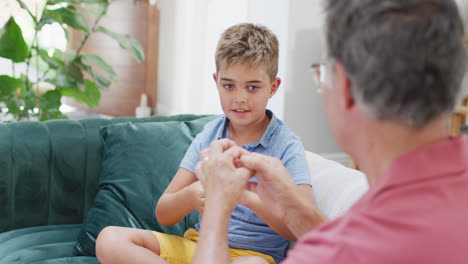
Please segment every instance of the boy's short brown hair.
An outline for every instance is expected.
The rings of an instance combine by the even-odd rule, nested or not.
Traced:
[[[247,23],[241,23],[233,26],[224,31],[219,40],[215,55],[216,71],[219,72],[222,63],[225,62],[227,66],[237,63],[242,63],[247,62],[254,66],[263,65],[271,81],[277,76],[278,68],[279,44],[277,38],[273,32],[264,26]]]

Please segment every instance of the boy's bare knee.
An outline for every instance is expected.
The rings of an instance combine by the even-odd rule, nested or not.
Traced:
[[[96,247],[101,246],[105,246],[109,244],[112,244],[112,242],[115,242],[117,238],[116,237],[118,233],[118,227],[110,226],[108,226],[101,230],[96,240]]]
[[[237,258],[232,261],[232,264],[269,264],[269,262],[263,258],[258,256],[242,256]]]
[[[101,263],[109,263],[110,259],[115,251],[115,247],[118,242],[122,239],[118,237],[119,232],[118,231],[119,227],[109,226],[103,229],[99,234],[96,240],[95,250],[96,256]]]

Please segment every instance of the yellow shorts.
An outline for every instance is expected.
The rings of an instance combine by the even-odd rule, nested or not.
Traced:
[[[167,261],[170,264],[190,264],[193,258],[196,248],[198,240],[199,234],[196,230],[191,228],[186,231],[183,238],[175,235],[169,235],[162,233],[150,231],[155,235],[159,242],[160,246],[160,257]],[[275,264],[274,260],[271,256],[250,250],[234,249],[230,249],[230,259],[231,261],[238,257],[243,256],[258,256],[263,258],[271,264]]]

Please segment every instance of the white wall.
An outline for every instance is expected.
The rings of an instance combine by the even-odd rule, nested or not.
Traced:
[[[290,1],[289,12],[287,67],[288,70],[287,75],[289,86],[285,98],[285,113],[284,120],[295,133],[301,138],[305,148],[311,151],[322,154],[338,153],[342,152],[335,142],[327,123],[322,103],[321,95],[316,92],[310,67],[311,64],[322,60],[325,54],[324,46],[325,47],[323,27],[324,14],[322,8],[321,1],[299,0]]]

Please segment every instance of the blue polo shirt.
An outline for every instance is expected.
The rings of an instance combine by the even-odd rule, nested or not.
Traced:
[[[296,184],[311,184],[308,166],[303,146],[299,138],[280,120],[269,110],[266,110],[266,114],[270,117],[270,122],[266,130],[259,141],[247,144],[242,146],[246,150],[275,157],[281,160]],[[272,256],[278,264],[284,258],[286,249],[288,245],[288,240],[280,236],[267,225],[248,208],[242,205],[237,205],[231,216],[229,224],[228,235],[229,244],[231,248],[247,249],[263,253]],[[212,141],[223,138],[229,138],[228,127],[229,119],[224,115],[221,116],[206,124],[202,132],[198,134],[187,151],[184,158],[181,163],[181,167],[193,172],[198,162],[201,150],[208,148]],[[199,231],[201,219],[200,215],[199,223],[195,227]]]

